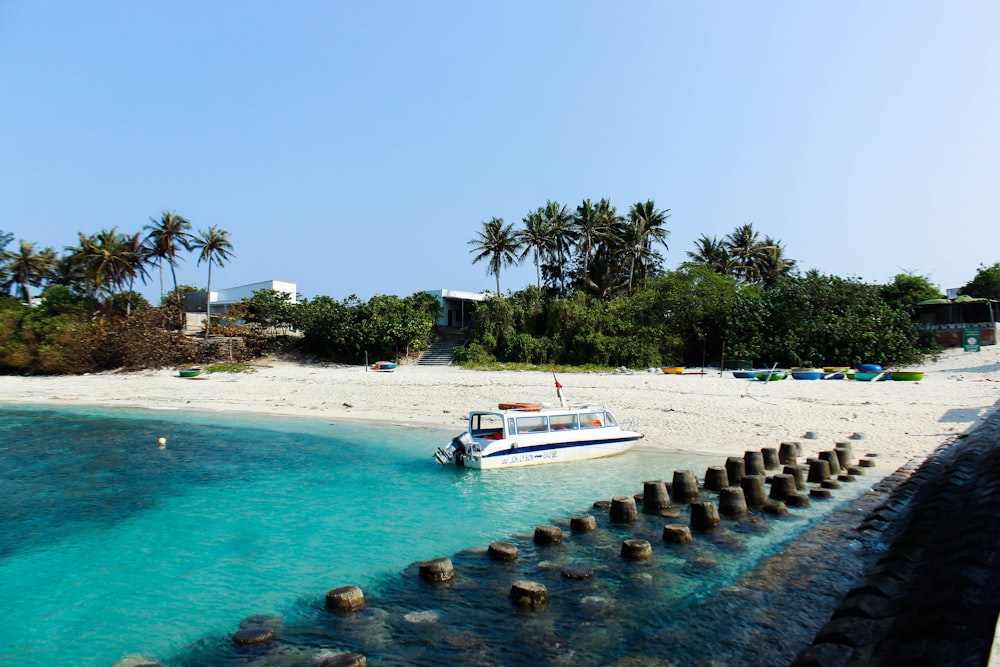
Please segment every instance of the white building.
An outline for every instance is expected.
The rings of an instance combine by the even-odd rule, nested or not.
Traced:
[[[231,306],[239,303],[244,299],[252,298],[254,292],[262,290],[273,290],[289,295],[289,303],[297,303],[297,285],[293,282],[277,280],[271,280],[228,288],[211,292],[210,299],[212,314],[217,317],[222,314]],[[184,299],[185,321],[185,332],[196,332],[204,329],[206,316],[205,303],[200,297],[204,297],[204,292],[187,294]]]
[[[288,294],[290,298],[290,303],[297,303],[297,285],[293,282],[277,280],[270,280],[262,282],[222,289],[212,292],[210,301],[212,305],[227,306],[235,304],[252,297],[254,292],[262,290],[272,290],[283,293]]]
[[[459,328],[472,326],[472,314],[477,303],[484,301],[491,295],[487,292],[477,293],[463,291],[442,289],[443,290],[426,290],[426,293],[436,296],[441,307],[441,311],[437,323],[439,327]]]

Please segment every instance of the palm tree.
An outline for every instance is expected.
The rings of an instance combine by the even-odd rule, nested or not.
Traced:
[[[13,240],[13,234],[9,232],[4,232],[0,229],[0,285],[7,285],[9,281],[10,273],[8,264],[12,255],[5,247]]]
[[[231,260],[233,247],[229,237],[229,232],[212,225],[208,230],[201,230],[191,243],[193,249],[201,251],[196,265],[200,265],[204,260],[208,265],[208,279],[206,293],[206,317],[205,338],[208,339],[211,320],[210,309],[212,264],[223,267],[226,261]]]
[[[23,301],[32,307],[33,303],[31,287],[40,287],[50,277],[52,268],[55,262],[55,253],[50,247],[40,251],[36,251],[36,244],[21,240],[19,250],[10,254],[8,267],[9,273],[7,288],[16,287]]]
[[[142,243],[139,233],[131,237],[118,233],[116,227],[109,230],[105,229],[93,236],[87,237],[79,233],[80,246],[76,251],[77,258],[84,264],[93,292],[104,291],[108,299],[127,285],[131,286],[137,276],[147,275],[143,261]]]
[[[469,251],[478,253],[473,260],[474,264],[486,258],[489,262],[487,273],[495,275],[497,288],[496,293],[500,294],[499,274],[503,267],[517,264],[520,244],[511,224],[504,223],[502,218],[493,217],[489,222],[482,222],[482,228],[475,239],[467,242],[475,247]]]
[[[759,235],[753,228],[753,223],[746,223],[735,229],[733,233],[726,236],[725,241],[730,255],[734,262],[733,274],[740,280],[748,283],[758,281],[758,266],[763,250],[763,245],[759,240]]]
[[[695,243],[695,251],[686,252],[692,263],[706,265],[714,271],[723,275],[731,275],[734,267],[733,260],[729,253],[728,245],[717,237],[710,237],[703,234]]]
[[[651,266],[654,262],[663,258],[653,248],[654,244],[662,244],[665,250],[669,250],[667,242],[670,232],[665,227],[666,221],[670,216],[669,209],[659,211],[652,200],[633,204],[629,213],[629,224],[634,228],[631,233],[631,241],[641,246],[641,249],[630,249],[632,263],[630,269],[629,286],[631,290],[636,261],[638,260],[644,279],[648,277]]]
[[[540,209],[526,215],[523,219],[524,228],[517,232],[517,241],[523,249],[518,259],[522,260],[526,258],[528,254],[533,252],[536,271],[537,286],[541,289],[541,261],[550,255],[554,248],[553,239],[547,220],[543,217]]]
[[[164,297],[163,282],[163,260],[169,262],[175,293],[178,287],[175,269],[178,258],[178,252],[182,249],[188,251],[192,250],[191,224],[188,220],[172,211],[164,211],[159,221],[149,218],[152,224],[144,226],[143,230],[149,230],[145,240],[149,249],[149,256],[156,258],[160,269],[161,301]]]
[[[791,275],[796,272],[796,261],[788,258],[784,254],[784,244],[765,235],[758,265],[758,273],[759,279],[764,289],[770,289],[783,277]]]
[[[606,198],[600,200],[595,207],[589,198],[584,200],[577,208],[573,222],[578,248],[583,252],[583,273],[585,277],[588,273],[589,265],[595,246],[614,238],[614,232],[620,221],[615,209]]]
[[[561,205],[557,202],[549,200],[539,212],[546,222],[552,237],[553,255],[556,261],[553,272],[558,278],[560,291],[565,289],[565,269],[566,257],[571,251],[576,239],[576,232],[573,225],[573,218],[565,205]]]
[[[145,286],[149,273],[146,266],[153,258],[150,247],[140,233],[122,236],[122,250],[125,258],[129,265],[127,270],[128,294],[126,313],[131,314],[134,283],[137,277]]]

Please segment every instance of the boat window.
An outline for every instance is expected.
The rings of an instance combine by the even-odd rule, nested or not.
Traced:
[[[580,415],[580,421],[583,428],[596,428],[604,426],[605,413],[594,412],[592,413],[585,413]]]
[[[523,417],[517,418],[517,430],[518,434],[546,432],[548,430],[547,419],[543,416],[534,416],[532,417]]]
[[[579,423],[577,417],[574,413],[570,415],[554,415],[549,418],[551,430],[575,430],[579,428]]]
[[[514,418],[508,418],[508,431],[511,435],[515,435],[517,433],[516,422]]]
[[[605,426],[618,426],[616,419],[610,412],[605,413],[606,418],[605,421]]]
[[[490,433],[502,433],[503,427],[503,417],[497,414],[485,413],[481,414],[477,413],[470,416],[470,430],[472,435],[481,437]]]

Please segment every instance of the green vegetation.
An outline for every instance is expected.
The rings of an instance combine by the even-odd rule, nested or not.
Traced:
[[[256,367],[253,363],[242,362],[240,363],[232,363],[226,364],[222,363],[212,364],[202,369],[207,373],[225,373],[234,374],[247,372],[251,373],[256,371]]]
[[[568,297],[548,294],[534,287],[503,297],[492,298],[476,309],[476,330],[470,343],[459,351],[459,362],[472,367],[490,367],[494,364],[557,364],[641,367],[719,363],[726,357],[752,360],[761,366],[787,366],[833,364],[857,365],[861,363],[906,364],[931,351],[918,347],[916,329],[910,318],[909,303],[890,305],[879,287],[812,272],[803,277],[787,277],[769,289],[720,274],[705,265],[690,265],[650,280],[648,287],[605,300],[591,299],[581,292]]]
[[[472,242],[473,262],[485,262],[496,281],[496,293],[476,308],[470,342],[459,351],[458,362],[474,368],[585,370],[718,363],[726,359],[749,359],[759,366],[909,364],[932,350],[920,348],[912,318],[914,303],[942,296],[926,277],[902,274],[882,287],[810,271],[801,276],[782,243],[744,223],[722,238],[701,236],[678,270],[663,270],[670,213],[650,200],[637,202],[622,216],[608,199],[584,200],[575,209],[551,200],[524,216],[520,229],[495,217],[484,223]],[[145,236],[105,229],[94,235],[78,234],[77,244],[60,253],[23,240],[12,251],[13,234],[0,232],[0,373],[75,373],[201,364],[210,372],[249,372],[248,361],[269,351],[298,351],[341,363],[399,359],[429,347],[440,308],[435,296],[420,292],[407,297],[378,295],[365,302],[353,295],[340,302],[326,295],[293,303],[288,294],[266,289],[208,320],[204,342],[182,334],[184,295],[198,289],[176,283],[176,266],[189,251],[207,265],[206,293],[212,290],[212,266],[222,266],[234,256],[229,233],[213,225],[194,234],[188,219],[168,210],[144,227]],[[499,276],[505,268],[530,259],[535,266],[536,284],[502,296]],[[1000,263],[985,267],[961,290],[967,295],[1000,298]],[[136,281],[147,282],[154,267],[159,269],[161,300],[155,307],[134,290]],[[164,266],[169,266],[174,289],[164,291]]]
[[[347,363],[381,360],[396,360],[410,351],[422,350],[429,346],[440,306],[435,296],[425,293],[417,293],[404,298],[380,295],[364,302],[353,295],[341,303],[323,295],[311,301],[305,300],[292,308],[290,322],[303,336],[302,349],[331,360]]]
[[[961,294],[975,298],[983,298],[1000,299],[1000,262],[988,267],[981,264],[975,277],[960,290]]]
[[[633,204],[627,215],[621,215],[606,198],[595,204],[586,198],[572,214],[566,205],[551,201],[524,216],[521,230],[497,217],[483,223],[476,237],[469,242],[475,255],[473,262],[487,261],[487,273],[496,277],[496,294],[500,294],[500,274],[503,269],[531,256],[536,268],[537,288],[566,296],[578,292],[602,298],[631,291],[659,273],[663,258],[657,247],[667,248],[669,210],[658,209],[652,200]]]

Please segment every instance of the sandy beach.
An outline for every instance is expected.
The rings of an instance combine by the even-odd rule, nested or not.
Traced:
[[[712,369],[703,374],[668,375],[647,370],[607,373],[563,373],[558,377],[569,400],[603,403],[615,411],[620,421],[646,434],[641,447],[729,456],[790,440],[806,440],[806,451],[819,451],[839,440],[852,439],[859,454],[877,453],[883,466],[897,466],[924,455],[954,436],[969,431],[992,411],[1000,398],[1000,347],[992,346],[975,353],[952,349],[918,367],[926,374],[920,382],[803,381],[790,379],[767,383],[737,379]],[[376,372],[360,367],[265,360],[253,372],[204,374],[196,378],[180,378],[174,369],[61,377],[0,377],[0,402],[9,403],[177,408],[306,416],[332,420],[370,420],[462,431],[467,411],[505,401],[557,401],[552,373],[529,371],[474,371],[451,367],[400,366],[395,372]]]

